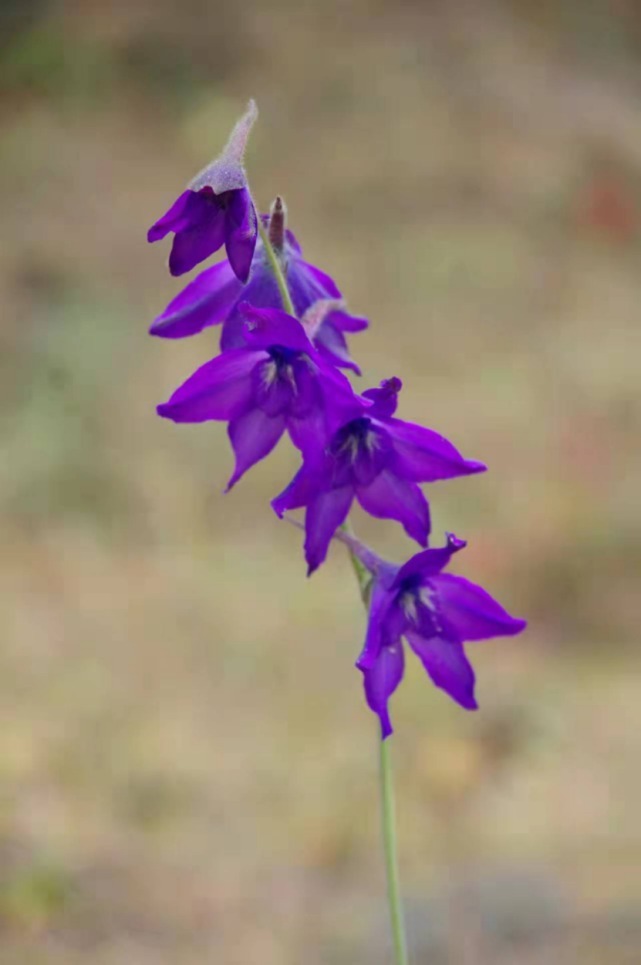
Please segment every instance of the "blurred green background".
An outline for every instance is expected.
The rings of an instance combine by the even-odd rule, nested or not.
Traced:
[[[217,348],[217,331],[175,344],[147,337],[147,326],[182,285],[165,270],[168,245],[147,246],[145,231],[221,144],[250,95],[262,109],[246,161],[262,209],[280,191],[307,257],[336,278],[354,312],[370,316],[372,328],[351,341],[369,384],[396,373],[405,381],[400,415],[433,426],[490,467],[488,475],[431,487],[435,534],[451,528],[471,542],[456,566],[531,623],[526,636],[473,646],[481,712],[467,715],[431,686],[413,661],[393,704],[400,845],[414,962],[446,965],[619,965],[641,961],[639,613],[640,522],[641,7],[632,0],[432,0],[225,3],[205,0],[4,0],[0,8],[0,207],[2,459],[0,466],[0,960],[3,965],[203,965],[340,965],[389,962],[376,785],[376,729],[353,665],[365,628],[349,566],[339,546],[311,582],[305,580],[300,534],[274,519],[268,504],[298,462],[287,444],[223,498],[232,462],[223,426],[176,427],[155,417],[154,406]],[[382,553],[399,560],[414,550],[397,525],[358,518],[356,528]]]

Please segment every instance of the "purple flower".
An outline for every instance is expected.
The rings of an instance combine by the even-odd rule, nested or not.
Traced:
[[[282,311],[244,305],[242,309],[245,319],[246,346],[226,352],[206,363],[175,391],[167,403],[158,406],[158,414],[177,422],[192,423],[213,420],[229,421],[228,431],[236,458],[236,466],[227,488],[231,488],[250,467],[269,454],[286,430],[296,446],[304,452],[323,441],[336,425],[360,410],[361,404],[344,375],[326,363],[313,346],[300,322]]]
[[[241,282],[247,281],[257,239],[257,218],[243,166],[243,156],[249,134],[257,115],[255,101],[250,101],[247,110],[235,126],[222,154],[201,172],[161,218],[148,231],[148,242],[162,240],[171,231],[174,235],[169,261],[170,273],[175,276],[185,273],[225,245],[231,269]]]
[[[305,507],[305,552],[309,575],[324,561],[332,535],[345,520],[355,497],[366,511],[376,517],[398,520],[413,539],[425,547],[430,529],[429,506],[418,484],[480,472],[486,468],[482,463],[466,460],[449,441],[432,430],[394,418],[398,394],[402,384],[397,377],[381,383],[380,388],[365,391],[359,412],[340,425],[324,447],[311,447],[304,455],[303,465],[288,487],[271,504],[280,517],[288,510]]]
[[[173,300],[151,326],[151,334],[167,338],[180,338],[198,333],[206,327],[222,323],[221,349],[226,350],[245,345],[244,320],[240,305],[246,301],[259,308],[282,308],[281,297],[260,237],[254,253],[248,284],[243,285],[226,260],[203,271]],[[303,260],[300,246],[292,233],[284,229],[284,208],[278,198],[267,221],[270,237],[283,267],[297,316],[302,318],[316,303],[325,302],[328,309],[313,333],[313,343],[326,360],[337,366],[351,369],[360,374],[358,367],[350,357],[344,333],[361,331],[368,326],[367,320],[347,313],[341,301],[341,293],[332,279],[314,266]],[[276,217],[279,232],[272,231]]]
[[[403,637],[421,661],[433,683],[466,709],[477,710],[474,672],[463,648],[464,642],[518,634],[526,627],[526,621],[513,617],[481,587],[462,577],[442,572],[454,553],[466,546],[465,542],[448,533],[447,546],[437,549],[427,549],[415,555],[400,567],[382,560],[353,538],[343,535],[344,540],[373,574],[367,634],[364,647],[356,665],[363,672],[365,693],[368,705],[380,718],[383,739],[393,733],[387,703],[403,678],[404,664]]]

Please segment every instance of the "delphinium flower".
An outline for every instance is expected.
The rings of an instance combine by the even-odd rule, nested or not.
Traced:
[[[170,273],[177,276],[187,272],[225,245],[231,269],[241,282],[247,281],[257,239],[257,218],[243,165],[243,157],[249,133],[257,116],[255,101],[250,101],[246,112],[237,122],[221,155],[207,166],[194,178],[169,209],[148,231],[148,242],[162,240],[171,231],[174,235],[169,261]]]
[[[155,320],[150,329],[152,335],[173,339],[193,335],[210,326],[222,324],[221,347],[224,351],[244,344],[244,319],[240,307],[246,301],[257,307],[283,308],[279,289],[264,244],[259,237],[254,253],[247,283],[235,273],[229,260],[225,259],[200,273],[167,307]],[[276,198],[269,216],[261,216],[267,227],[269,241],[285,276],[296,314],[301,319],[317,301],[335,301],[312,337],[316,348],[328,361],[337,366],[351,369],[359,374],[360,370],[349,354],[345,333],[356,333],[368,327],[367,319],[349,314],[345,309],[340,291],[331,277],[303,259],[301,247],[292,232],[286,228],[286,210],[281,198]]]
[[[526,625],[526,621],[513,617],[481,587],[460,576],[442,572],[449,563],[452,555],[465,547],[466,542],[449,533],[445,547],[427,549],[413,556],[401,566],[384,561],[353,537],[340,535],[372,575],[368,628],[364,646],[356,665],[363,673],[365,694],[369,707],[379,716],[383,739],[393,733],[387,703],[401,681],[404,673],[403,637],[420,660],[434,684],[466,710],[477,710],[474,672],[463,647],[464,642],[519,634]]]
[[[222,323],[221,353],[200,367],[157,411],[175,422],[227,421],[236,464],[227,488],[231,488],[249,468],[268,455],[286,431],[302,455],[301,469],[271,505],[281,517],[289,510],[305,508],[305,554],[310,574],[325,560],[332,537],[347,543],[368,615],[366,640],[356,666],[362,671],[367,704],[379,716],[383,833],[396,964],[408,965],[396,865],[391,780],[387,738],[392,732],[388,704],[404,673],[404,640],[420,659],[432,681],[464,709],[477,709],[474,672],[463,647],[466,642],[519,633],[525,627],[479,586],[459,576],[442,572],[465,543],[450,534],[444,547],[423,549],[401,566],[384,561],[354,537],[347,517],[355,499],[371,516],[399,521],[409,536],[426,548],[431,526],[429,505],[419,485],[484,471],[484,464],[464,458],[453,444],[433,430],[395,417],[401,381],[395,376],[358,396],[340,368],[361,372],[349,355],[345,334],[367,328],[367,320],[348,314],[334,279],[304,260],[295,236],[287,230],[285,207],[278,196],[268,216],[257,217],[243,166],[243,152],[257,110],[251,101],[221,156],[203,171],[148,233],[150,242],[174,233],[169,265],[174,276],[190,270],[225,244],[228,258],[200,273],[153,323],[151,333],[166,338],[181,338]]]
[[[228,431],[236,458],[236,466],[227,488],[231,488],[249,468],[268,454],[287,430],[295,446],[304,452],[316,445],[319,438],[324,438],[339,424],[361,410],[361,404],[344,375],[325,361],[314,347],[301,322],[282,311],[244,305],[242,311],[245,318],[245,344],[241,347],[224,352],[203,365],[158,408],[159,414],[176,422],[194,423],[210,420],[229,421]]]
[[[305,452],[303,465],[286,489],[271,504],[280,517],[288,510],[305,507],[305,554],[310,574],[324,561],[333,534],[346,518],[355,498],[365,510],[375,517],[398,520],[410,536],[424,547],[430,531],[430,518],[428,502],[418,484],[482,472],[486,468],[482,463],[465,459],[449,441],[435,431],[394,417],[401,380],[393,377],[382,382],[380,388],[367,390],[360,400],[360,411],[340,425],[327,441],[321,438]]]

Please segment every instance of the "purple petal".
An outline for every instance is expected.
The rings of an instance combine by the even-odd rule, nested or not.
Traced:
[[[487,469],[482,463],[466,460],[447,439],[430,429],[393,418],[384,423],[393,438],[396,455],[396,465],[400,474],[416,482],[427,482],[480,472]]]
[[[447,534],[447,545],[444,547],[427,549],[413,556],[398,570],[394,582],[394,587],[398,588],[402,582],[412,577],[419,576],[427,579],[440,572],[449,562],[453,554],[463,549],[467,545],[465,541],[458,538],[452,534]]]
[[[291,296],[298,313],[303,314],[308,307],[320,298],[341,298],[341,294],[333,279],[328,275],[301,258],[294,255],[290,259],[287,275]]]
[[[222,351],[248,344],[244,332],[245,318],[240,309],[240,304],[250,303],[254,308],[261,308],[278,307],[282,303],[273,272],[256,256],[249,280],[244,288],[239,284],[242,299],[231,310],[229,316],[224,322],[220,346]]]
[[[395,597],[394,593],[390,593],[381,580],[375,579],[372,586],[369,608],[367,632],[363,648],[356,663],[356,667],[362,671],[372,668],[380,652],[383,636],[383,624],[390,608],[394,602]]]
[[[215,207],[210,201],[202,200],[204,207],[198,214],[198,220],[190,227],[181,230],[175,234],[169,260],[170,273],[174,276],[179,276],[189,271],[198,264],[206,259],[223,245],[225,238],[225,217],[222,208]]]
[[[443,620],[451,627],[462,641],[482,640],[498,636],[516,635],[526,627],[526,621],[512,617],[508,612],[481,587],[462,577],[448,574],[440,574],[433,577],[431,582],[437,594]]]
[[[332,325],[333,312],[321,325],[314,338],[314,343],[317,349],[330,364],[350,369],[360,376],[361,371],[357,364],[351,359],[344,334]]]
[[[226,214],[226,249],[230,264],[237,278],[244,283],[248,279],[257,239],[257,219],[254,205],[248,190],[244,188],[237,191],[230,192]]]
[[[228,492],[248,469],[270,453],[281,437],[285,429],[285,420],[283,416],[271,417],[260,409],[254,408],[229,423],[228,431],[236,457],[236,464],[234,472],[227,486]]]
[[[179,338],[192,335],[212,325],[224,322],[243,288],[233,273],[228,261],[223,261],[200,273],[177,297],[172,300],[164,311],[153,323],[150,329],[151,334],[167,338]]]
[[[279,495],[272,500],[271,505],[277,515],[281,518],[286,511],[300,508],[309,504],[326,486],[326,481],[323,476],[316,472],[315,473],[306,462],[301,468],[288,485]]]
[[[332,325],[340,331],[345,332],[356,333],[364,330],[369,327],[369,320],[364,317],[351,315],[350,313],[340,310],[332,313],[329,319]]]
[[[216,357],[202,366],[173,393],[168,402],[157,407],[158,414],[177,422],[200,422],[208,420],[225,420],[237,418],[251,405],[253,397],[251,371],[265,356],[263,352],[255,352],[239,349]]]
[[[357,498],[363,508],[372,515],[379,518],[397,520],[402,524],[408,535],[422,545],[426,544],[430,529],[430,519],[428,503],[423,494],[417,485],[400,478],[387,469],[381,472],[369,486],[357,486]]]
[[[475,678],[473,669],[466,656],[462,645],[458,642],[436,637],[426,639],[413,632],[406,632],[406,637],[413,650],[420,659],[434,684],[445,691],[449,696],[466,709],[471,710],[479,709],[474,694]]]
[[[383,419],[391,418],[396,410],[398,401],[398,395],[402,387],[402,381],[397,377],[392,377],[381,382],[379,387],[366,390],[361,394],[366,398],[372,401],[373,405],[369,413],[372,417]]]
[[[349,485],[319,493],[311,500],[307,508],[305,524],[306,529],[305,554],[308,565],[308,576],[312,574],[326,558],[330,541],[336,530],[344,521],[348,514],[353,498],[353,488]]]
[[[238,307],[246,320],[244,332],[247,344],[254,348],[269,348],[273,346],[278,346],[308,353],[313,352],[313,346],[299,321],[281,310],[268,308],[260,309],[244,302]]]
[[[289,416],[287,422],[287,426],[292,443],[305,455],[311,454],[323,447],[328,438],[325,415],[320,407],[309,414],[301,418]]]
[[[368,706],[380,717],[382,739],[386,738],[393,732],[388,709],[388,701],[402,680],[404,669],[404,656],[401,642],[399,640],[390,645],[386,645],[382,647],[372,668],[364,672],[364,687]]]
[[[192,199],[196,193],[190,190],[185,190],[176,200],[163,216],[149,229],[147,237],[149,243],[153,243],[164,238],[170,232],[183,230],[190,226],[192,218],[191,214],[194,203]]]

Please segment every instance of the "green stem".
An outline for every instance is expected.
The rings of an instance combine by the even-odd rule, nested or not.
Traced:
[[[390,738],[383,741],[379,737],[380,753],[379,779],[381,803],[382,832],[385,860],[388,896],[395,961],[395,965],[408,965],[408,958],[398,871],[395,814],[394,798],[390,754]],[[259,217],[258,222],[259,231],[271,269],[277,282],[284,309],[294,317],[296,314],[281,263],[269,239],[267,231]],[[348,546],[349,557],[358,583],[361,598],[366,611],[368,611],[372,580],[370,572]],[[353,536],[351,525],[347,519],[341,528],[346,532]]]
[[[293,316],[297,316],[295,310],[284,273],[279,259],[270,241],[266,229],[259,215],[258,220],[258,229],[272,271],[276,280],[283,305],[286,312]]]
[[[391,737],[379,741],[379,768],[382,832],[385,857],[388,896],[395,960],[396,965],[408,965],[408,956],[398,869],[394,794],[390,750]]]

